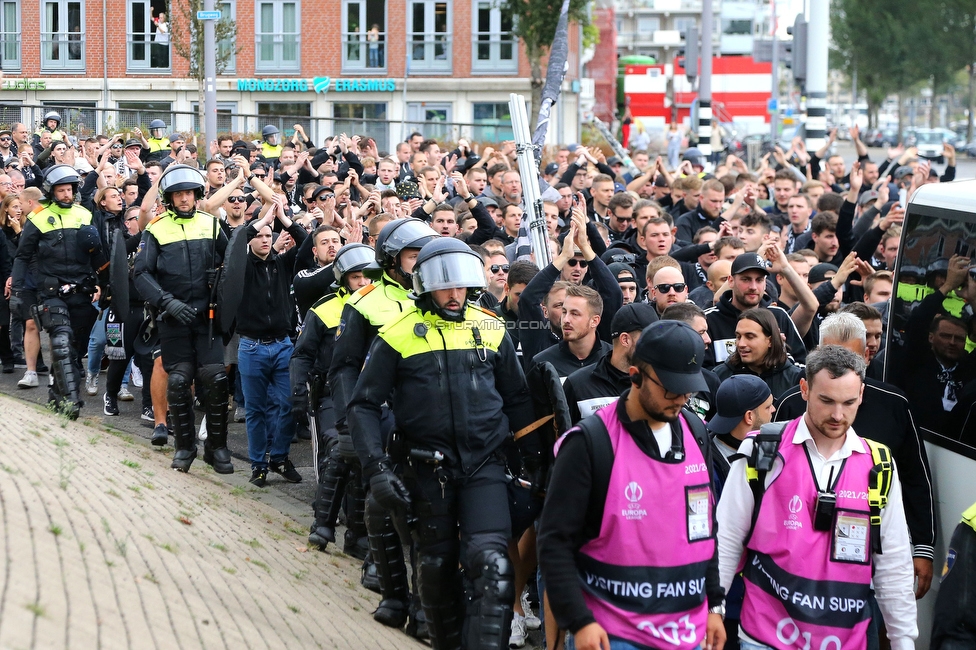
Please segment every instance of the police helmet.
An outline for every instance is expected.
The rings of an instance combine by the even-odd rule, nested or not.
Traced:
[[[161,129],[165,129],[166,125],[164,121],[160,119],[155,119],[150,122],[149,128],[150,130]]]
[[[333,272],[338,286],[342,286],[344,277],[349,273],[363,271],[369,267],[375,268],[375,261],[373,249],[362,243],[352,243],[344,246],[338,251],[333,262]]]
[[[73,186],[76,193],[78,189],[81,179],[77,171],[71,166],[64,164],[59,164],[51,167],[45,174],[43,182],[43,189],[48,198],[52,198],[53,188],[59,185],[69,184]]]
[[[169,165],[162,175],[159,181],[159,191],[163,195],[165,203],[169,203],[169,196],[174,192],[188,190],[193,190],[199,200],[203,198],[205,185],[204,177],[197,169],[183,164]]]
[[[480,255],[471,250],[469,246],[457,239],[449,237],[439,237],[423,246],[419,254],[412,274],[414,294],[419,296],[438,290],[459,288],[472,289],[484,289],[487,285],[483,261]]]
[[[45,127],[49,120],[55,120],[56,124],[55,128],[59,127],[61,123],[61,118],[60,114],[55,111],[48,111],[44,116],[44,120]]]
[[[384,268],[391,267],[397,256],[403,249],[408,248],[420,249],[430,241],[441,237],[422,220],[414,218],[392,220],[386,224],[377,237],[375,251],[375,259],[379,267]]]

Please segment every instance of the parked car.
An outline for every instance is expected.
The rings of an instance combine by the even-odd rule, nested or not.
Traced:
[[[895,145],[899,142],[897,128],[886,128],[884,129],[873,129],[863,138],[864,144],[869,147],[876,147],[887,148]]]
[[[933,160],[939,164],[944,164],[945,160],[944,149],[945,135],[941,129],[916,129],[915,134],[915,146],[917,147],[919,157]]]

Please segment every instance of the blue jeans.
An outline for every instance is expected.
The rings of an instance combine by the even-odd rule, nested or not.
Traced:
[[[739,643],[740,650],[774,650],[769,646],[743,641],[740,636]]]
[[[238,369],[246,402],[246,424],[249,458],[253,469],[268,469],[267,454],[272,463],[279,463],[287,458],[295,431],[294,419],[291,414],[289,364],[293,349],[292,343],[288,337],[269,344],[262,344],[252,339],[241,337],[238,359]]]
[[[102,358],[106,344],[106,335],[105,320],[107,316],[108,310],[104,310],[100,314],[91,331],[88,344],[88,356],[87,367],[89,374],[98,374],[101,369]]]

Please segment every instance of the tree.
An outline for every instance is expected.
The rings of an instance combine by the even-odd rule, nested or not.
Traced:
[[[529,111],[530,131],[535,129],[535,123],[541,101],[541,95],[545,80],[542,59],[548,52],[554,38],[562,4],[562,0],[509,0],[508,7],[515,18],[515,33],[524,43],[531,70],[531,110]],[[588,10],[589,0],[570,0],[568,16],[572,30],[574,22],[586,28],[591,24]]]
[[[203,22],[196,18],[197,12],[203,9],[203,0],[183,0],[178,3],[178,10],[170,14],[172,47],[176,54],[189,62],[189,76],[198,80],[199,87],[198,116],[201,132],[205,125],[204,78],[204,61],[202,55],[204,51],[204,35]],[[227,69],[234,55],[240,51],[241,46],[237,44],[237,24],[227,15],[215,22],[215,41],[218,45],[216,52],[216,74],[220,75]],[[229,47],[221,46],[227,43],[234,44]]]

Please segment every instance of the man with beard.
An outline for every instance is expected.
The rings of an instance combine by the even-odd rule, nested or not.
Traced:
[[[716,179],[710,179],[703,184],[697,207],[683,214],[674,221],[677,229],[676,235],[677,241],[692,242],[695,234],[702,227],[711,227],[717,231],[722,220],[722,212],[725,205],[725,187]]]
[[[723,294],[714,307],[706,311],[706,318],[708,322],[709,334],[714,344],[707,353],[706,366],[710,367],[724,362],[735,350],[735,333],[740,314],[745,310],[757,307],[768,309],[772,312],[781,332],[786,335],[786,343],[795,361],[802,363],[806,356],[806,350],[800,335],[787,312],[780,307],[772,306],[769,298],[765,296],[766,281],[769,271],[765,260],[756,253],[743,253],[733,263],[729,282],[731,290]]]
[[[604,355],[595,363],[575,371],[566,378],[563,387],[572,422],[576,423],[593,414],[600,408],[616,400],[629,387],[630,379],[627,370],[633,363],[633,352],[642,330],[657,319],[652,307],[641,302],[623,306],[615,315],[612,322],[612,351]]]
[[[566,287],[562,307],[561,326],[562,340],[557,344],[537,354],[532,360],[533,364],[550,362],[561,378],[567,377],[576,370],[593,364],[604,354],[613,350],[611,345],[599,339],[597,332],[603,310],[603,302],[599,293],[588,287],[576,285]]]
[[[672,305],[685,302],[688,296],[688,286],[685,282],[681,270],[669,265],[660,269],[655,273],[650,286],[651,303],[660,317],[666,309]]]
[[[335,280],[331,267],[335,257],[342,245],[339,231],[331,226],[324,225],[317,228],[312,234],[312,253],[315,260],[314,268],[301,270],[294,278],[293,287],[299,311],[303,316],[312,305],[328,293]]]

